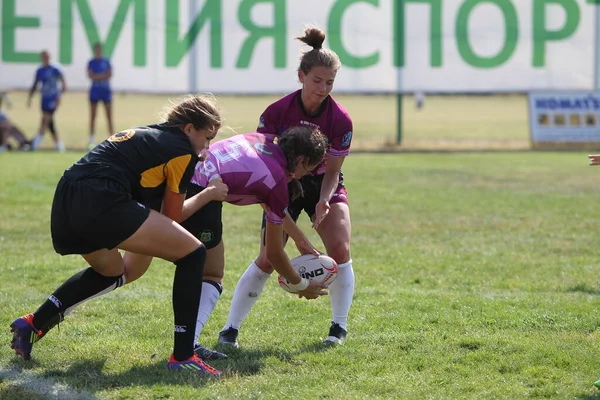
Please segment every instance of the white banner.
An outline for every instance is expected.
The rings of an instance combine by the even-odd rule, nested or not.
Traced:
[[[584,91],[569,91],[567,92],[533,92],[529,94],[529,113],[531,133],[531,139],[535,148],[535,143],[542,142],[567,143],[600,142],[600,92]]]
[[[87,89],[86,67],[93,43],[102,42],[113,65],[112,85],[115,90],[153,92],[282,93],[299,87],[296,70],[302,50],[309,49],[293,38],[301,35],[303,26],[312,22],[327,33],[325,45],[338,53],[343,64],[336,81],[336,91],[341,92],[460,92],[521,91],[555,89],[592,89],[594,84],[594,26],[595,7],[590,0],[564,0],[556,3],[542,0],[105,0],[2,0],[1,14],[0,88],[30,88],[41,50],[48,49],[54,62],[63,65],[70,89]]]

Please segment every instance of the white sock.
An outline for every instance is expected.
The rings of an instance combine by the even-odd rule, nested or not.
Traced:
[[[89,144],[94,144],[95,142],[95,135],[91,134],[93,135],[90,135],[89,140]]]
[[[222,289],[220,291],[215,285],[210,282],[204,281],[202,284],[202,291],[198,313],[196,326],[194,343],[197,344],[203,329],[216,305],[216,304],[220,297]]]
[[[38,132],[32,141],[32,147],[34,150],[38,148],[43,138],[43,135],[42,135]]]
[[[333,322],[339,324],[343,329],[347,330],[347,324],[348,314],[352,304],[355,281],[352,265],[352,260],[351,260],[343,264],[338,265],[339,270],[337,278],[329,285],[329,294],[331,305]]]
[[[241,324],[252,308],[258,299],[267,281],[271,274],[266,273],[259,268],[254,261],[249,266],[240,279],[237,284],[234,292],[228,318],[223,330],[232,327],[240,330]]]

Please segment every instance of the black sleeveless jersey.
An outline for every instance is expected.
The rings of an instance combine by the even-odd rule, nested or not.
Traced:
[[[162,199],[165,189],[177,193],[185,193],[191,180],[198,157],[195,150],[186,135],[177,127],[172,127],[165,124],[157,124],[126,130],[113,135],[93,149],[71,167],[65,171],[64,177],[69,180],[80,180],[90,178],[105,178],[117,181],[132,195],[134,200],[146,205],[151,205]]]

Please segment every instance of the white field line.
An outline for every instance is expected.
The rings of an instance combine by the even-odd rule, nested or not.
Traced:
[[[19,371],[12,369],[4,369],[0,368],[0,380],[20,388],[28,392],[34,393],[48,399],[75,400],[92,400],[97,398],[91,394],[73,389],[65,385],[46,378],[40,377],[33,373],[28,371]]]

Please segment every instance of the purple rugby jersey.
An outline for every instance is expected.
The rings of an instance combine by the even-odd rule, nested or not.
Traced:
[[[218,141],[210,145],[206,155],[206,161],[197,163],[192,182],[206,188],[211,180],[220,177],[229,188],[226,202],[239,206],[263,203],[267,206],[267,221],[276,224],[282,224],[289,201],[287,175],[285,169],[287,161],[280,147],[272,142],[277,135],[256,133],[247,133]]]
[[[349,155],[353,132],[352,120],[346,110],[330,96],[324,100],[326,103],[324,109],[317,116],[311,117],[307,116],[300,102],[301,89],[278,100],[267,107],[260,118],[257,132],[275,134],[279,135],[291,127],[305,125],[318,127],[328,140],[329,146],[327,153],[328,157],[344,157]],[[326,159],[312,172],[316,175],[324,174]]]

